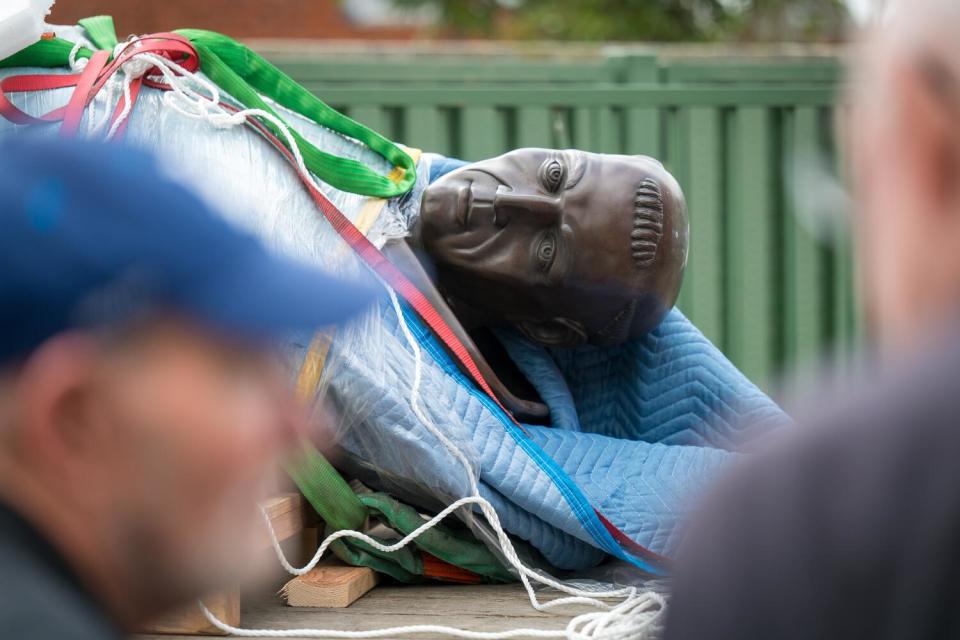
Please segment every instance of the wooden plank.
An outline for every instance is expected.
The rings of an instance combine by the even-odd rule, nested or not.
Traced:
[[[398,64],[383,57],[362,59],[357,57],[347,60],[332,60],[330,56],[312,58],[272,53],[269,58],[295,80],[334,83],[372,83],[399,85],[414,82],[459,83],[486,82],[521,83],[538,83],[656,82],[659,70],[657,58],[652,55],[611,56],[605,60],[580,63],[560,62],[529,62],[474,56],[469,62],[440,60],[421,55],[415,58],[415,63]],[[686,83],[759,82],[774,84],[795,83],[836,83],[843,79],[844,71],[841,59],[832,56],[782,59],[755,58],[751,60],[724,58],[713,60],[700,58],[672,60],[666,63],[663,70],[666,81]]]
[[[619,154],[623,152],[623,146],[624,138],[621,113],[619,109],[607,106],[596,108],[593,115],[595,126],[594,150],[601,153]]]
[[[281,591],[281,595],[289,606],[296,607],[331,608],[346,608],[375,587],[378,581],[377,575],[371,568],[340,565],[329,566],[319,566],[306,574],[294,578],[285,584]]]
[[[436,107],[432,105],[417,105],[404,108],[404,116],[405,144],[411,147],[438,153],[450,153],[450,145],[447,133],[446,122]]]
[[[659,158],[662,154],[661,147],[661,132],[660,109],[655,107],[629,107],[625,112],[626,124],[626,154],[643,154]]]
[[[271,592],[246,600],[243,623],[246,628],[267,629],[291,629],[304,628],[354,631],[406,625],[427,624],[452,626],[480,632],[498,632],[520,627],[562,631],[569,619],[557,614],[576,614],[594,610],[580,606],[569,606],[546,612],[538,612],[532,608],[521,586],[517,584],[464,586],[443,584],[398,586],[386,584],[379,586],[346,609],[324,609],[288,607]],[[415,636],[424,640],[437,640],[450,638],[433,634]],[[154,640],[175,640],[162,636]],[[548,600],[552,597],[544,593],[541,598]]]
[[[664,109],[665,120],[664,137],[660,159],[682,186],[686,180],[686,169],[687,151],[685,140],[687,132],[686,111],[679,108]]]
[[[826,266],[824,252],[809,228],[810,223],[797,218],[804,213],[796,210],[795,200],[799,186],[791,183],[792,191],[785,200],[785,256],[784,327],[787,364],[792,367],[811,363],[825,345],[825,316],[827,309],[824,293]],[[794,161],[808,162],[818,160],[818,116],[816,110],[808,106],[796,109],[785,128],[784,154],[789,167]]]
[[[387,118],[383,108],[379,105],[368,105],[358,105],[352,107],[350,117],[371,129],[375,131],[384,134],[387,123]]]
[[[801,105],[828,106],[836,96],[836,89],[831,85],[818,86],[704,85],[600,85],[592,87],[575,86],[567,87],[561,85],[529,87],[495,84],[486,86],[466,85],[453,88],[439,85],[401,86],[389,89],[390,104],[442,105],[446,104],[467,105],[472,107],[568,105],[574,107],[603,107],[613,105],[644,105],[654,107],[677,105],[691,106],[780,106]],[[384,86],[347,85],[340,87],[305,84],[306,88],[325,98],[328,103],[346,105],[377,104],[383,101]]]
[[[573,148],[572,118],[572,114],[570,110],[566,108],[556,108],[551,110],[551,147],[561,149]]]
[[[627,55],[615,55],[608,58],[608,65],[618,69],[613,79],[620,82],[629,83],[655,83],[659,81],[660,70],[659,61],[655,54],[629,54]]]
[[[667,82],[684,83],[759,83],[782,84],[793,83],[830,84],[837,83],[843,76],[843,66],[836,58],[824,58],[823,59],[801,60],[793,62],[749,63],[738,63],[728,60],[709,62],[674,61],[664,68]]]
[[[690,131],[685,152],[689,163],[689,182],[685,184],[691,228],[688,276],[684,285],[691,312],[690,318],[707,337],[723,349],[724,272],[723,189],[721,115],[718,110],[707,107],[696,107],[689,112]]]
[[[573,136],[574,142],[573,146],[579,149],[592,151],[596,151],[596,144],[594,132],[595,129],[593,113],[589,108],[581,107],[573,109]]]
[[[834,250],[834,281],[832,306],[833,318],[833,330],[836,346],[843,350],[850,349],[855,339],[854,294],[854,275],[852,249],[848,238],[844,237],[839,240]]]
[[[142,633],[157,634],[214,635],[226,635],[210,623],[197,605],[193,604],[183,609],[171,613],[146,626]],[[241,623],[240,603],[241,597],[239,593],[233,591],[209,596],[203,599],[205,606],[220,620],[232,626],[237,626]]]
[[[459,84],[466,83],[546,83],[557,84],[609,82],[616,80],[606,61],[572,64],[551,62],[539,63],[527,63],[520,61],[500,62],[487,60],[480,64],[474,60],[464,63],[453,63],[420,58],[415,64],[400,65],[384,61],[356,62],[292,59],[286,56],[273,56],[274,64],[298,82],[327,83],[373,83],[392,86],[413,83]]]
[[[849,228],[845,226],[842,235],[838,240],[837,272],[836,301],[837,309],[836,324],[838,329],[837,334],[842,340],[841,345],[847,359],[846,366],[851,364],[849,358],[851,351],[857,347],[862,333],[862,320],[858,303],[856,276],[854,261],[853,241]],[[836,108],[821,108],[820,113],[820,138],[823,140],[833,173],[844,183],[845,170],[848,165],[841,156],[843,149],[833,134],[839,117],[836,113]],[[851,211],[842,211],[838,215],[851,215]]]
[[[728,246],[728,269],[726,286],[728,316],[726,321],[728,354],[748,377],[759,384],[771,382],[775,362],[777,310],[774,305],[774,287],[775,265],[773,257],[773,177],[770,115],[767,109],[759,107],[746,107],[736,110],[732,134],[734,143],[728,168],[731,172],[731,205],[728,210],[727,240]]]
[[[466,106],[462,112],[462,151],[465,160],[475,161],[485,159],[499,155],[505,151],[505,137],[504,124],[493,106]]]
[[[295,537],[303,535],[305,519],[304,501],[300,494],[290,493],[271,498],[261,503],[269,518],[279,543]],[[197,606],[192,604],[182,609],[172,612],[145,627],[144,633],[212,635],[222,635],[219,630],[212,626]],[[233,626],[240,624],[240,594],[233,590],[209,596],[202,601],[221,620]],[[272,546],[268,532],[264,530],[262,537],[262,544],[265,550]]]
[[[688,110],[680,108],[664,109],[665,121],[665,127],[663,145],[664,151],[660,158],[666,167],[674,176],[683,189],[689,182],[689,158],[688,149],[689,127]],[[687,314],[691,314],[693,310],[693,302],[691,298],[691,289],[688,285],[681,288],[677,306]],[[696,279],[696,273],[692,271],[687,274],[688,282]]]
[[[405,122],[404,115],[404,110],[403,106],[391,105],[382,107],[382,111],[384,122],[383,127],[379,132],[392,141],[398,141],[405,138],[405,131],[404,126]]]
[[[266,511],[279,542],[283,542],[301,533],[305,526],[307,511],[303,497],[298,493],[288,493],[264,501],[261,505]],[[268,533],[264,527],[262,543],[265,548],[272,545]]]
[[[552,130],[551,111],[546,107],[522,107],[517,109],[516,119],[517,147],[537,147],[548,148],[552,147]]]

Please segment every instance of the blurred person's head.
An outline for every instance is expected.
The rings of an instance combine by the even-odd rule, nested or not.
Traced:
[[[263,350],[225,339],[186,320],[161,316],[101,334],[75,330],[51,337],[18,364],[8,366],[0,396],[0,498],[23,511],[42,531],[55,530],[53,539],[95,591],[102,595],[126,622],[243,577],[260,530],[255,501],[263,495],[280,459],[302,431],[274,365]]]
[[[320,273],[267,254],[258,242],[223,223],[189,192],[166,179],[148,155],[115,147],[25,139],[0,145],[0,294],[0,500],[24,515],[58,548],[87,586],[120,623],[129,624],[216,587],[243,580],[253,552],[262,547],[262,519],[256,507],[281,458],[304,433],[305,426],[272,352],[273,340],[288,331],[303,331],[338,322],[361,309],[371,296],[365,286],[339,284]]]
[[[861,209],[856,221],[861,275],[869,322],[877,340],[887,349],[899,350],[957,320],[960,313],[960,35],[960,4],[953,0],[912,0],[895,6],[861,51],[852,115],[853,171]]]

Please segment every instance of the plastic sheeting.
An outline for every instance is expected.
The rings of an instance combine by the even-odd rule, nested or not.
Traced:
[[[590,499],[603,504],[608,516],[642,543],[664,553],[672,550],[688,494],[706,483],[734,454],[704,446],[681,447],[608,437],[617,430],[597,427],[595,434],[536,426],[519,434],[480,392],[467,383],[414,315],[404,308],[400,315],[387,299],[357,321],[337,332],[315,397],[337,408],[337,439],[344,452],[342,463],[368,485],[397,495],[417,506],[438,509],[471,492],[468,474],[453,454],[422,423],[411,408],[416,358],[420,351],[422,378],[418,399],[428,418],[469,461],[479,479],[481,494],[494,504],[506,530],[532,543],[553,566],[566,569],[588,568],[618,550],[589,507]],[[127,129],[127,142],[155,150],[169,174],[194,188],[235,224],[261,237],[271,249],[335,273],[357,277],[365,268],[323,218],[291,169],[272,146],[245,127],[221,131],[169,109],[164,93],[144,87]],[[321,185],[327,197],[355,223],[380,210],[367,235],[377,245],[404,234],[418,211],[420,196],[430,173],[430,155],[419,161],[417,183],[409,195],[383,203]],[[278,108],[282,115],[308,139],[327,152],[359,160],[384,173],[390,171],[384,160],[359,144]],[[97,97],[84,120],[82,130],[91,136],[100,132],[120,92],[117,78]],[[690,393],[722,394],[742,383],[742,376],[726,363],[720,380],[690,373]],[[44,113],[67,102],[68,89],[27,96],[17,102],[30,113]],[[292,376],[296,376],[314,336],[292,336],[285,348]],[[727,409],[702,402],[689,420],[702,422],[702,433],[710,433],[712,421]],[[467,517],[475,532],[495,547],[486,525]],[[567,423],[584,399],[571,396],[564,410]],[[417,340],[411,345],[400,324],[401,315]],[[0,134],[11,135],[18,127],[0,120]],[[577,363],[562,355],[556,360],[574,372]],[[34,135],[55,135],[55,126],[39,129]],[[78,39],[78,32],[59,29],[61,37]],[[34,71],[21,69],[2,72],[0,77]],[[687,343],[704,348],[702,337]],[[715,349],[706,357],[725,359]],[[629,366],[645,366],[642,356]],[[723,421],[739,418],[724,414]]]

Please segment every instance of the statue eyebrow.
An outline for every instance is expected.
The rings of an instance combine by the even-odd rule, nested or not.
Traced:
[[[585,172],[586,165],[585,154],[578,150],[566,150],[560,153],[567,166],[567,180],[564,189],[570,189],[576,186],[582,178]]]

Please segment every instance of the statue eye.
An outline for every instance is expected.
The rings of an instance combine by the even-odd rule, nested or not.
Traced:
[[[540,178],[546,190],[552,193],[558,191],[563,186],[566,176],[566,170],[563,164],[557,159],[548,159],[542,166],[540,170]]]
[[[557,239],[553,233],[548,233],[543,236],[538,245],[537,250],[537,262],[541,269],[545,271],[549,270],[555,260],[557,251]]]

